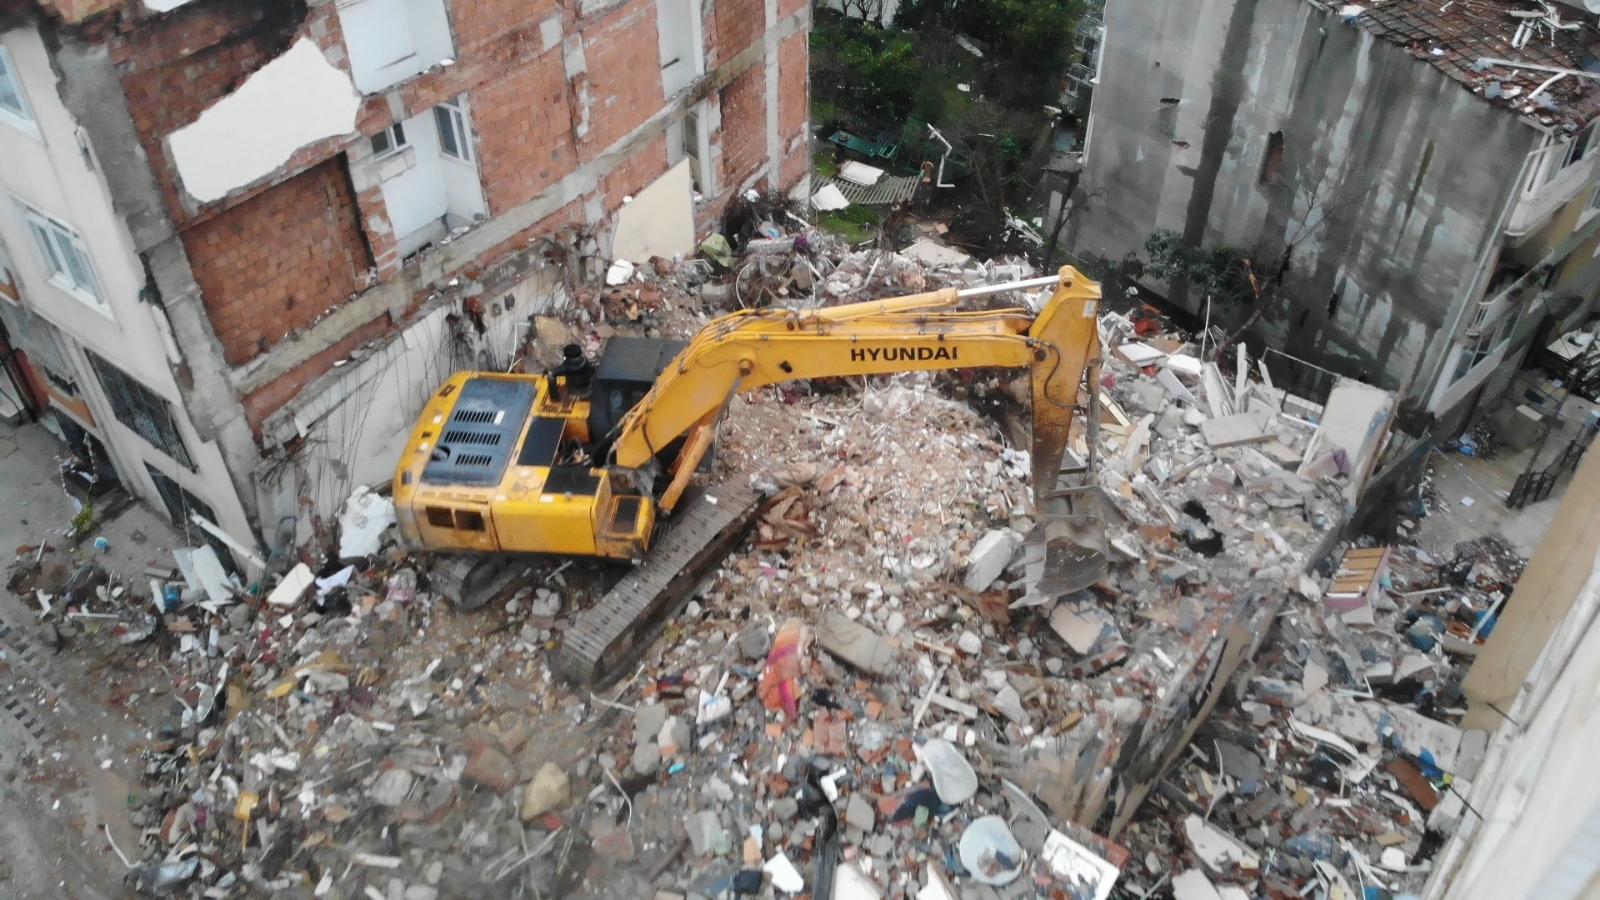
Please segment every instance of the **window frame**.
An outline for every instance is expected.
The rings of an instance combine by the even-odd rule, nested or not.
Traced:
[[[0,104],[0,120],[36,138],[40,137],[38,125],[20,78],[13,57],[7,47],[0,43],[0,83],[9,84],[17,99],[20,109],[14,110],[4,104]]]
[[[82,350],[88,360],[115,419],[124,427],[144,440],[150,446],[191,471],[198,471],[198,467],[189,451],[171,401],[99,354],[86,347]]]
[[[1482,363],[1509,343],[1520,318],[1520,311],[1514,311],[1503,316],[1500,321],[1487,326],[1482,334],[1469,344],[1463,344],[1451,381],[1452,385],[1460,382],[1482,365]]]
[[[402,122],[397,121],[369,138],[374,158],[381,159],[386,159],[402,152],[411,144],[406,136]],[[379,149],[380,138],[386,145],[383,149]]]
[[[1579,163],[1590,157],[1595,151],[1597,147],[1595,128],[1596,123],[1590,123],[1569,139],[1566,143],[1566,148],[1563,153],[1563,159],[1557,171],[1563,170]]]
[[[1583,209],[1579,213],[1578,222],[1580,226],[1593,219],[1596,214],[1600,212],[1600,183],[1596,183],[1591,187]]]
[[[709,109],[705,100],[687,107],[684,115],[670,124],[668,132],[668,167],[674,166],[686,159],[690,162],[691,182],[692,190],[702,197],[708,197],[715,193],[714,173],[706,162],[710,158],[708,137],[704,124]]]
[[[81,234],[68,223],[18,199],[17,205],[34,244],[35,254],[49,283],[98,311],[109,314],[109,302],[104,293],[103,285],[96,271],[91,253]],[[74,272],[73,260],[82,273]]]
[[[465,163],[475,163],[475,154],[464,95],[458,95],[441,101],[433,107],[435,124],[440,144],[440,153],[442,157]]]

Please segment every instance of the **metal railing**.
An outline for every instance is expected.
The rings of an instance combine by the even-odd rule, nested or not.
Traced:
[[[1519,509],[1529,504],[1548,498],[1563,477],[1575,470],[1584,453],[1600,431],[1600,419],[1591,419],[1582,426],[1576,435],[1563,446],[1554,459],[1544,469],[1537,469],[1538,462],[1547,441],[1561,421],[1560,415],[1551,415],[1538,445],[1531,459],[1528,470],[1518,477],[1507,499],[1508,509]]]

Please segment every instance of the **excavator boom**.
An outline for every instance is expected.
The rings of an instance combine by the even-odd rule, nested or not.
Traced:
[[[1082,277],[1073,267],[1064,267],[1058,275],[1029,284],[1054,283],[1054,291],[1037,313],[1023,308],[965,312],[951,311],[966,292],[949,289],[901,298],[814,310],[754,309],[722,317],[703,328],[620,423],[612,451],[612,464],[627,470],[649,466],[663,447],[692,431],[687,447],[703,453],[716,418],[733,395],[793,379],[977,367],[1030,368],[1032,376],[1032,454],[1035,507],[1042,519],[1046,567],[1039,591],[1058,594],[1083,589],[1104,575],[1105,558],[1090,478],[1087,465],[1062,470],[1085,371],[1098,365],[1098,285]],[[661,499],[669,510],[699,459],[680,458],[674,468],[677,477]],[[979,288],[969,293],[994,293],[995,288]]]

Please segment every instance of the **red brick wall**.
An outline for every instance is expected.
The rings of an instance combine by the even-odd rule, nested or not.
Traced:
[[[765,29],[765,0],[717,0],[714,18],[715,25],[714,32],[706,35],[708,61],[713,66],[718,65],[739,53],[760,38]]]
[[[480,172],[486,191],[491,215],[497,215],[536,196],[541,191],[575,169],[577,160],[572,133],[565,72],[559,47],[540,56],[525,67],[470,92],[469,99],[478,140]]]
[[[189,218],[179,199],[177,172],[165,155],[163,137],[197,119],[202,111],[238,87],[248,75],[267,63],[288,45],[278,23],[262,18],[258,5],[209,3],[185,7],[180,13],[143,20],[135,30],[114,33],[106,39],[112,60],[117,66],[137,134],[156,174],[173,221],[182,222]]]
[[[381,338],[395,330],[388,315],[382,315],[356,328],[336,342],[284,375],[244,397],[242,401],[248,422],[257,435],[266,419],[291,400],[308,384],[367,342]],[[478,256],[463,274],[474,278],[491,264],[516,251],[525,249],[537,238],[553,234],[563,227],[581,223],[583,219],[582,202],[574,202]],[[415,304],[406,314],[413,314],[417,308]]]
[[[585,26],[584,35],[587,86],[589,93],[589,133],[582,141],[585,160],[589,159],[629,133],[662,107],[664,98],[659,66],[660,48],[656,20],[657,3],[635,2],[622,7],[598,23]]]
[[[229,364],[239,365],[266,351],[291,332],[306,326],[356,291],[372,262],[358,227],[356,207],[346,171],[338,158],[316,167],[183,232],[183,240],[206,307]]]
[[[558,13],[556,0],[447,0],[458,56],[468,61],[488,43],[494,42],[511,32],[527,30],[520,39],[539,41],[538,26],[543,20]]]
[[[766,84],[765,64],[756,64],[721,90],[721,130],[722,166],[717,188],[724,191],[738,188],[744,180],[764,164],[767,154],[767,128],[765,102]]]
[[[624,197],[636,195],[667,170],[666,139],[664,133],[639,150],[627,161],[612,171],[603,181],[601,189],[607,211],[614,211],[622,207]]]
[[[779,46],[779,131],[781,146],[786,147],[792,138],[801,135],[809,114],[808,73],[808,36],[804,33],[797,33],[784,40]]]

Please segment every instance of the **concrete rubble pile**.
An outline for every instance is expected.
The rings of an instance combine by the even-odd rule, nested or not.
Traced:
[[[1368,440],[1388,409],[1359,391],[1317,407],[1201,360],[1194,345],[1105,314],[1096,429],[1081,431],[1074,453],[1097,460],[1112,564],[1100,584],[1062,599],[1037,595],[1029,454],[1000,422],[1018,410],[1017,372],[984,371],[789,385],[734,398],[719,437],[720,477],[750,477],[771,496],[749,540],[706,581],[632,674],[602,696],[564,688],[545,664],[562,631],[616,573],[553,562],[503,606],[461,614],[428,588],[426,561],[394,549],[379,495],[359,490],[341,523],[350,557],[313,555],[261,586],[204,577],[193,566],[135,597],[129,584],[94,640],[158,659],[174,704],[143,746],[147,788],[133,812],[144,842],[127,849],[134,882],[150,895],[221,898],[268,890],[281,896],[423,900],[436,897],[732,897],[1102,900],[1165,888],[1181,899],[1312,896],[1319,887],[1416,889],[1482,752],[1483,736],[1453,729],[1462,670],[1520,572],[1520,561],[1486,541],[1445,562],[1412,547],[1363,548],[1339,544],[1344,517],[1381,447]],[[538,353],[638,328],[683,335],[720,310],[736,271],[654,261],[535,326]],[[1033,274],[1026,266],[859,252],[789,236],[745,255],[788,254],[782,291],[815,290],[832,302]],[[1353,407],[1363,428],[1355,441],[1331,427]]]

